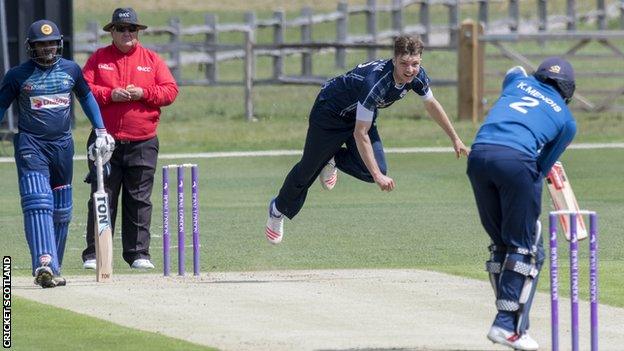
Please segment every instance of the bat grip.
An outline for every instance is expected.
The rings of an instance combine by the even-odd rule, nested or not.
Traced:
[[[99,192],[103,192],[104,190],[103,170],[102,157],[98,150],[96,148],[96,155],[95,164],[96,168],[97,184],[97,191]]]

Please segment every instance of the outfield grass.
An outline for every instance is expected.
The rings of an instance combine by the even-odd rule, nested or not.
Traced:
[[[340,268],[423,268],[486,280],[483,263],[487,258],[488,239],[479,223],[473,198],[465,173],[465,160],[455,160],[451,154],[390,154],[389,159],[390,173],[397,182],[397,190],[388,194],[379,192],[375,186],[342,176],[336,190],[323,193],[316,184],[311,188],[305,208],[295,220],[286,222],[286,236],[283,245],[274,247],[266,243],[263,234],[267,202],[277,191],[286,173],[297,157],[279,157],[179,160],[198,162],[200,167],[200,193],[203,272],[228,271]],[[624,190],[619,176],[624,172],[624,158],[619,150],[569,150],[563,159],[582,207],[596,210],[600,215],[600,250],[601,302],[624,307],[624,292],[618,278],[624,274],[623,259],[621,255],[624,239],[618,232],[624,225],[622,218]],[[0,225],[5,229],[1,250],[12,255],[16,274],[25,275],[30,273],[30,262],[23,233],[13,166],[0,164],[0,183],[5,190],[0,197]],[[74,196],[74,219],[71,225],[64,268],[65,275],[82,274],[80,252],[83,247],[88,189],[86,185],[76,181]],[[153,198],[154,204],[152,253],[155,264],[162,268],[160,190],[157,184]],[[120,257],[120,240],[115,238],[115,272],[132,274]],[[587,248],[580,255],[583,270],[587,268]],[[567,267],[566,250],[562,250],[561,267]],[[547,278],[539,285],[543,291],[547,288]],[[544,195],[544,209],[551,208]],[[587,289],[581,289],[582,296],[587,297]],[[567,279],[562,275],[562,287]]]
[[[74,350],[95,351],[113,350],[120,351],[149,350],[168,350],[209,351],[214,349],[194,344],[177,339],[157,334],[124,327],[112,323],[62,309],[45,305],[18,297],[13,297],[12,302],[13,319],[12,330],[12,350],[35,350],[58,351]]]

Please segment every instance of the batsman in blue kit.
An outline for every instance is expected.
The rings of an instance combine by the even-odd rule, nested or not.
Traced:
[[[63,38],[56,24],[48,20],[38,20],[29,27],[26,45],[30,60],[9,70],[4,77],[0,86],[0,122],[13,101],[17,100],[19,113],[18,130],[13,141],[26,238],[29,246],[32,263],[32,272],[36,284],[44,288],[66,285],[65,279],[61,277],[61,268],[67,235],[72,212],[72,186],[74,145],[71,132],[70,105],[73,91],[97,133],[97,140],[89,147],[90,157],[94,158],[96,153],[100,153],[105,163],[114,149],[114,139],[106,133],[98,106],[77,64],[62,58]]]
[[[528,75],[520,65],[509,70],[504,79],[501,95],[490,111],[474,140],[468,160],[467,173],[473,189],[481,222],[492,242],[489,248],[491,256],[486,266],[496,298],[497,315],[487,336],[491,341],[519,350],[538,350],[538,344],[527,332],[529,325],[529,314],[539,274],[545,258],[539,219],[541,204],[543,179],[574,137],[576,132],[576,123],[567,105],[574,94],[576,84],[571,64],[562,58],[552,57],[544,60],[533,75]]]
[[[282,241],[284,216],[291,219],[297,215],[305,201],[308,189],[317,177],[323,189],[330,190],[335,186],[339,170],[365,182],[376,183],[383,192],[395,189],[395,181],[387,175],[387,166],[381,139],[377,131],[376,122],[379,109],[388,107],[412,91],[420,97],[428,114],[434,119],[451,139],[456,156],[467,155],[468,150],[456,133],[444,110],[433,94],[426,71],[421,67],[423,44],[418,37],[400,36],[394,40],[394,58],[362,63],[347,73],[329,80],[322,87],[310,112],[308,129],[302,158],[288,174],[278,195],[270,203],[265,235],[270,243],[277,244]]]

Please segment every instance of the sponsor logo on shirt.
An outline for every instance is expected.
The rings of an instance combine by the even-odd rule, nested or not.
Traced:
[[[98,64],[98,68],[103,70],[114,71],[114,67],[111,65],[103,63],[99,63],[101,64]]]
[[[151,72],[152,68],[148,66],[137,66],[137,70],[141,72]]]
[[[70,107],[70,93],[62,93],[64,94],[59,94],[43,95],[30,97],[30,101],[31,109],[34,110],[49,109],[63,107]]]

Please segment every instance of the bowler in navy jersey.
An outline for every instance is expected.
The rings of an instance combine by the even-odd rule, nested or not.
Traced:
[[[486,264],[496,301],[497,314],[487,336],[492,341],[517,350],[538,350],[538,343],[528,334],[529,324],[529,314],[544,256],[540,221],[543,179],[574,137],[576,130],[576,122],[567,106],[575,90],[574,72],[569,62],[556,56],[543,61],[533,75],[528,75],[521,66],[510,69],[504,78],[501,96],[494,105],[476,135],[468,161],[467,173],[472,186],[481,222],[492,243],[489,247],[490,257]]]
[[[427,73],[421,66],[423,43],[418,37],[398,36],[394,43],[394,55],[393,59],[377,60],[363,63],[342,75],[329,80],[322,87],[310,112],[309,125],[302,158],[288,174],[277,196],[269,203],[269,212],[265,233],[267,240],[274,244],[282,242],[284,217],[294,218],[304,205],[308,189],[317,177],[323,189],[330,190],[335,186],[339,170],[365,182],[376,183],[383,192],[395,189],[395,181],[387,175],[387,166],[381,139],[377,131],[376,122],[379,109],[386,108],[413,91],[423,100],[426,111],[440,126],[451,140],[456,156],[467,155],[469,151],[458,136],[444,110],[433,95]]]

